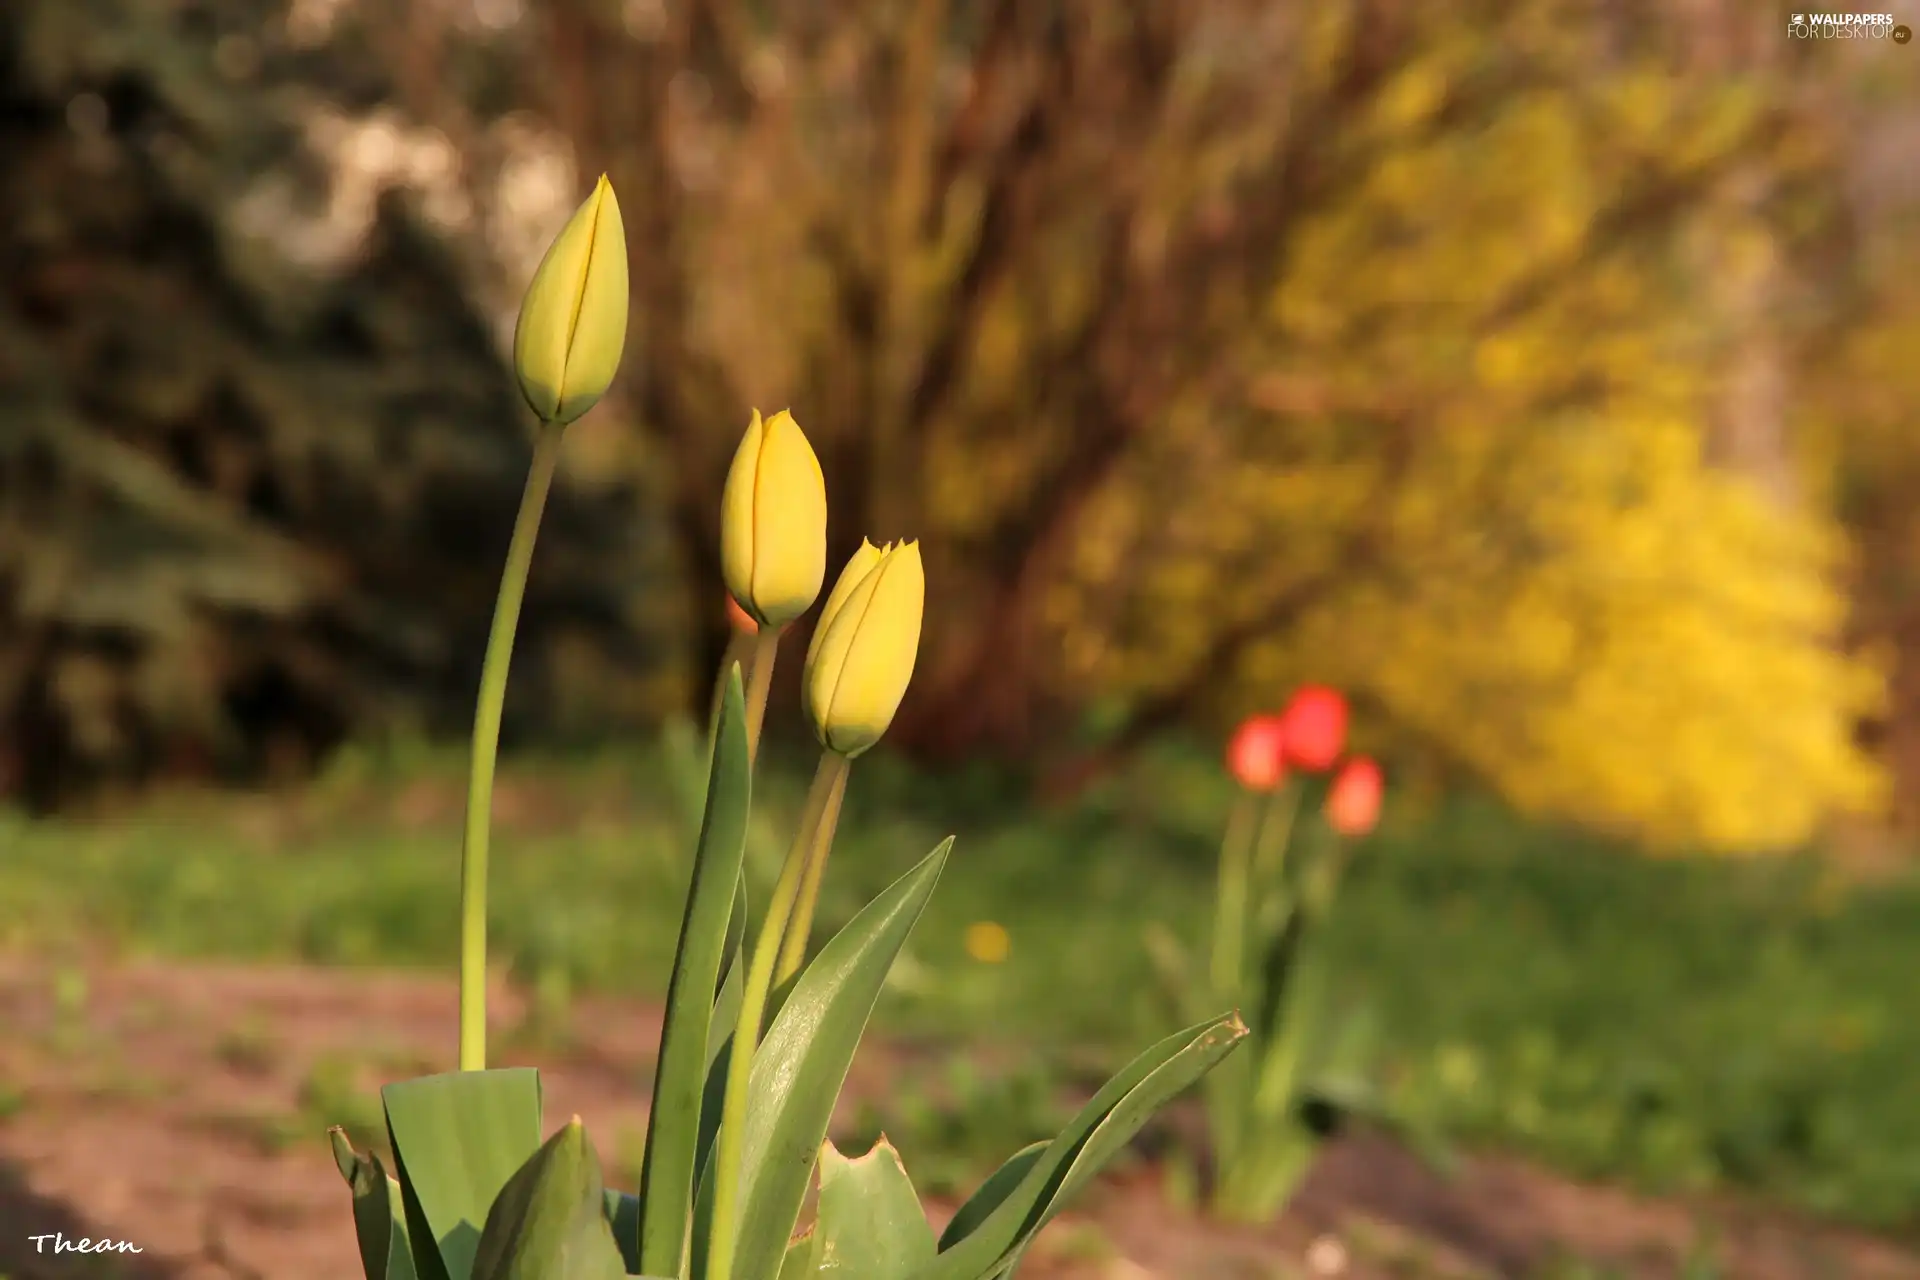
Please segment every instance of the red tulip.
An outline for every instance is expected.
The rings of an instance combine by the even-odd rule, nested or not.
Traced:
[[[1268,714],[1251,716],[1240,724],[1229,743],[1226,758],[1229,771],[1242,786],[1254,791],[1270,791],[1278,787],[1285,774],[1285,746],[1281,717]]]
[[[1331,767],[1339,758],[1345,744],[1348,715],[1347,704],[1340,693],[1326,686],[1308,685],[1297,690],[1281,717],[1288,762],[1310,772],[1321,772]]]
[[[1325,816],[1330,826],[1339,834],[1349,837],[1363,836],[1372,831],[1378,820],[1384,790],[1381,769],[1372,759],[1357,757],[1348,761],[1337,774],[1329,790],[1325,804]]]
[[[729,622],[736,630],[748,635],[756,634],[758,629],[755,623],[729,592],[726,596],[726,612]]]

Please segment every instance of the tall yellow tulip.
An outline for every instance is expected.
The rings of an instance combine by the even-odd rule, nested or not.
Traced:
[[[524,397],[542,422],[561,426],[582,416],[610,387],[622,356],[628,320],[629,282],[624,228],[618,202],[604,174],[550,246],[524,296],[516,325],[513,350],[514,367]]]
[[[756,409],[727,475],[722,502],[721,551],[723,574],[731,595],[762,629],[777,631],[805,613],[817,598],[825,576],[827,506],[824,479],[816,454],[790,412],[783,410],[764,422]]]
[[[462,860],[459,1020],[461,1069],[484,1070],[486,1055],[487,884],[492,794],[509,663],[538,530],[556,468],[565,426],[585,413],[611,385],[623,352],[628,313],[628,271],[623,223],[611,185],[603,174],[546,252],[522,300],[514,336],[513,363],[521,391],[541,423],[507,553],[482,666],[474,723]]]
[[[888,729],[906,692],[915,665],[923,618],[925,588],[923,564],[917,542],[911,541],[876,549],[868,542],[853,556],[829,597],[807,657],[803,681],[806,712],[820,742],[832,752],[850,759],[870,749]]]

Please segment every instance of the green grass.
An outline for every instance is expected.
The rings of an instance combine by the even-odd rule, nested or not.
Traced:
[[[1920,878],[1836,899],[1820,892],[1811,866],[1644,859],[1591,838],[1519,822],[1490,805],[1463,802],[1391,822],[1354,873],[1327,943],[1350,993],[1384,1014],[1389,1047],[1382,1069],[1398,1106],[1461,1140],[1523,1150],[1573,1171],[1662,1190],[1740,1187],[1834,1218],[1908,1231],[1920,1223],[1920,1000]],[[1006,1043],[1083,1044],[1117,1054],[1163,1032],[1140,935],[1152,919],[1194,938],[1210,889],[1214,842],[1227,797],[1210,759],[1169,750],[1154,762],[1151,784],[1120,785],[1069,813],[1025,814],[987,774],[926,780],[876,758],[857,767],[819,914],[822,929],[834,927],[951,830],[961,837],[943,882],[899,969],[875,1026],[891,1036],[938,1039],[977,1030]],[[0,815],[0,943],[54,953],[104,939],[133,954],[430,967],[454,974],[461,760],[454,754],[348,755],[324,781],[292,797],[222,800],[173,797],[129,815],[40,825]],[[689,843],[670,771],[656,751],[523,763],[507,770],[493,867],[494,953],[529,982],[556,990],[660,992],[678,924]],[[773,753],[761,781],[752,863],[761,902],[800,798],[803,762]],[[997,920],[1013,939],[1004,964],[967,958],[963,932],[973,920]]]

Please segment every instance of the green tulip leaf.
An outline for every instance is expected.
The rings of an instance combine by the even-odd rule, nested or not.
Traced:
[[[989,1213],[966,1224],[950,1223],[940,1242],[940,1255],[931,1263],[911,1272],[909,1280],[980,1280],[1002,1274],[1035,1235],[1095,1173],[1133,1138],[1154,1112],[1201,1077],[1244,1039],[1248,1031],[1236,1014],[1228,1014],[1170,1036],[1137,1057],[1111,1079],[1029,1166],[1017,1185]]]
[[[723,1109],[731,1059],[730,1050],[743,996],[746,957],[741,949],[733,949],[733,960],[715,1005],[708,1054],[708,1077],[703,1095],[697,1151],[700,1173],[696,1186],[706,1188],[711,1175],[718,1130]],[[696,1198],[694,1232],[697,1248],[703,1248],[710,1231],[710,1202],[703,1195]],[[801,975],[795,974],[769,994],[769,1018],[782,1007]],[[737,919],[746,918],[744,878],[738,889],[740,905]]]
[[[445,1073],[386,1085],[381,1093],[417,1276],[422,1280],[470,1280],[474,1255],[489,1210],[505,1184],[540,1147],[542,1095],[538,1072],[530,1067]]]
[[[638,1247],[641,1213],[641,1202],[637,1196],[608,1187],[604,1192],[604,1214],[621,1252],[625,1270],[631,1274],[639,1274]]]
[[[506,1183],[489,1212],[474,1257],[472,1280],[625,1280],[626,1269],[604,1212],[605,1200],[599,1158],[577,1116],[543,1144]]]
[[[932,1261],[936,1254],[935,1236],[896,1149],[882,1136],[866,1155],[849,1160],[829,1141],[820,1149],[817,1233],[820,1239],[820,1267],[869,1280],[902,1280],[914,1267]]]
[[[1040,1160],[1050,1144],[1050,1140],[1041,1140],[1019,1150],[986,1179],[953,1215],[941,1237],[940,1248],[945,1248],[969,1235],[1018,1188],[1036,1162]]]
[[[676,1276],[683,1268],[698,1153],[703,1090],[708,1075],[716,992],[739,899],[750,798],[751,773],[741,678],[737,665],[729,673],[716,735],[704,817],[668,993],[641,1171],[640,1271]]]
[[[743,993],[743,982],[740,977],[741,966],[730,974],[715,1008],[714,1043],[710,1049],[706,1083],[703,1093],[696,1155],[703,1178],[717,1137],[731,1065],[732,1030],[721,1035],[720,1020],[724,1014],[728,1028],[736,1026]],[[778,1012],[798,979],[797,973],[769,995],[769,1017]]]
[[[1241,1052],[1216,1065],[1200,1083],[1208,1140],[1207,1145],[1216,1169],[1230,1165],[1236,1157],[1242,1143],[1247,1140],[1259,1059],[1255,1052]],[[1268,1044],[1256,1039],[1251,1047],[1255,1050],[1266,1050]]]
[[[876,898],[829,941],[803,972],[754,1055],[742,1143],[734,1277],[765,1277],[778,1273],[850,1064],[892,963],[924,908],[954,843],[951,837]],[[711,1230],[695,1225],[695,1275],[704,1274]],[[707,1176],[699,1193],[709,1206],[695,1221],[710,1223],[713,1177]]]
[[[376,1154],[354,1152],[342,1128],[336,1126],[328,1131],[336,1162],[351,1191],[356,1232],[366,1280],[416,1280],[399,1183],[389,1175]]]
[[[734,910],[730,922],[726,951],[729,957],[727,971],[716,995],[708,1032],[706,1056],[706,1081],[702,1095],[695,1154],[696,1168],[704,1172],[716,1138],[723,1108],[733,1031],[737,1023],[744,992],[746,961],[744,950],[745,924],[748,912],[744,871],[736,884]]]
[[[763,1030],[775,1021],[800,980],[801,974],[796,972],[770,990]]]
[[[748,910],[744,865],[737,877],[723,948],[725,963],[714,993],[714,1011],[708,1045],[709,1062],[716,1053],[720,1042],[733,1025],[737,1012],[744,975],[743,961]],[[726,1002],[729,985],[734,989],[732,1012],[722,1017],[722,1007]]]
[[[1020,1245],[1022,1251],[1037,1231],[1078,1194],[1129,1144],[1156,1112],[1231,1055],[1248,1035],[1248,1030],[1236,1013],[1203,1025],[1197,1039],[1126,1094],[1093,1131],[1068,1167],[1066,1178]]]
[[[778,1276],[778,1280],[811,1280],[822,1271],[822,1253],[819,1233],[814,1226],[809,1226],[802,1234],[789,1242]]]

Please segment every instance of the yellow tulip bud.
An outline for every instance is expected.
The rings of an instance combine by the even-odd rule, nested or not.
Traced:
[[[811,638],[805,660],[806,668],[811,669],[827,632],[829,624],[845,603],[847,598],[873,568],[880,563],[885,554],[882,548],[874,546],[869,539],[863,538],[861,546],[850,559],[829,594]]]
[[[760,626],[779,629],[805,613],[817,599],[825,574],[827,509],[824,479],[817,457],[792,415],[784,410],[764,421],[756,409],[728,473],[722,497],[721,552],[723,575],[733,597]]]
[[[872,747],[887,730],[904,696],[915,665],[922,624],[925,590],[923,566],[917,541],[877,548],[864,541],[830,594],[808,654],[803,678],[805,709],[821,744],[850,759]]]
[[[604,174],[549,247],[524,296],[515,330],[513,355],[516,374],[528,404],[542,421],[555,424],[571,423],[591,408],[610,386],[622,357],[628,318],[628,267],[624,228],[617,200]]]

